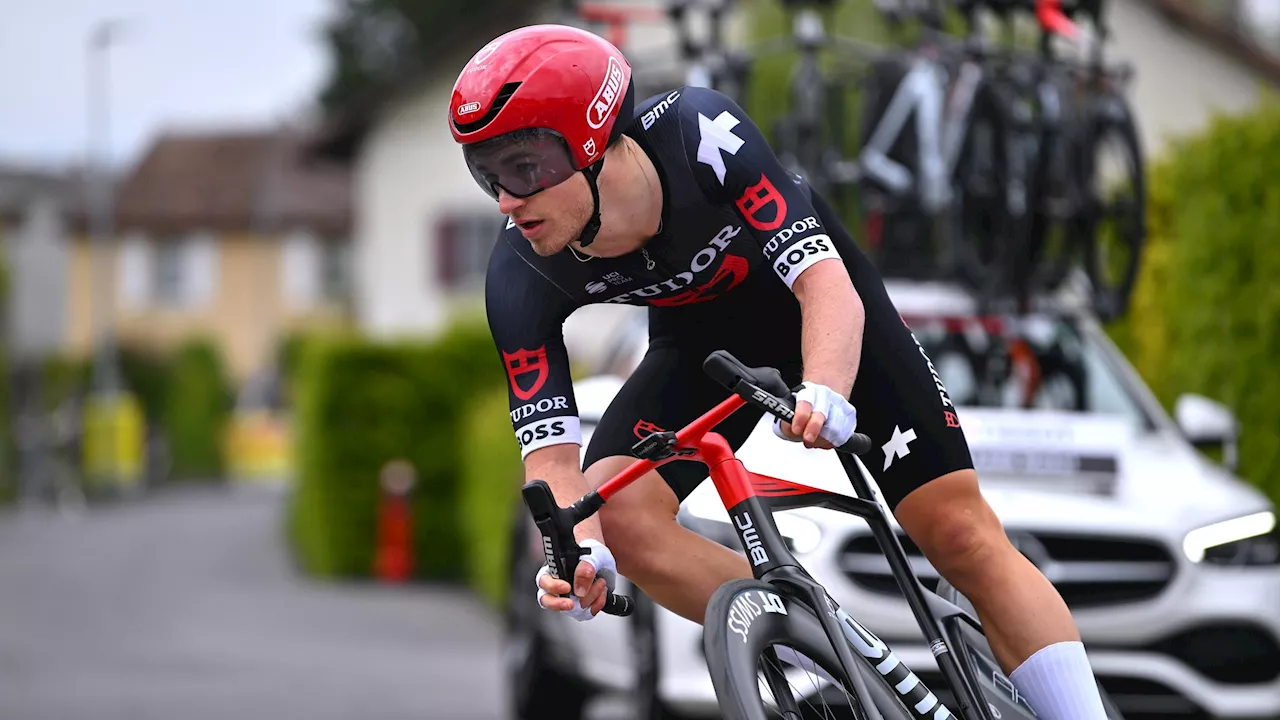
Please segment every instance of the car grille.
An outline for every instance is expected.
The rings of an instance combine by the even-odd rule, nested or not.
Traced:
[[[1211,679],[1220,683],[1237,685],[1267,683],[1280,678],[1280,644],[1273,635],[1263,628],[1250,623],[1217,623],[1183,631],[1151,645],[1147,649],[1174,657]]]
[[[1145,600],[1158,595],[1171,581],[1176,567],[1171,554],[1160,544],[1139,539],[1098,536],[1083,536],[1009,531],[1010,540],[1053,584],[1070,608],[1092,607]],[[852,582],[872,592],[902,597],[889,565],[873,536],[867,534],[853,537],[841,548],[839,562],[843,571]],[[899,533],[898,538],[917,577],[930,589],[936,588],[938,573],[905,533]]]
[[[1139,678],[1121,677],[1111,677],[1103,675],[1097,679],[1126,720],[1212,720],[1211,716],[1193,701],[1172,688],[1157,682]],[[940,702],[950,708],[956,708],[955,696],[938,670],[916,670],[917,677],[933,692]]]
[[[1158,682],[1141,678],[1123,677],[1111,677],[1103,675],[1098,677],[1098,681],[1127,720],[1211,720],[1211,715],[1193,701],[1172,688]]]

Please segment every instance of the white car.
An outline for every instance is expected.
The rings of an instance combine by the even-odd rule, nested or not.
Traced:
[[[1002,318],[978,316],[969,296],[945,286],[888,284],[895,303],[929,354],[957,406],[987,498],[1017,546],[1055,584],[1073,611],[1096,674],[1127,718],[1280,718],[1280,538],[1274,505],[1262,494],[1195,450],[1220,445],[1228,467],[1234,460],[1236,424],[1229,410],[1201,396],[1183,396],[1172,420],[1088,313],[1060,310],[1039,315],[1019,333],[1037,348],[1038,364],[1026,364],[1026,346],[1005,339]],[[512,614],[509,656],[513,688],[525,688],[516,717],[571,718],[589,699],[625,693],[646,717],[711,717],[719,714],[703,655],[701,626],[647,603],[630,619],[600,616],[584,624],[533,607],[532,579],[541,555],[526,526],[516,537],[527,543],[516,564],[512,606],[532,608]],[[933,690],[945,690],[921,634],[863,520],[824,509],[807,508],[776,513],[778,529],[791,539],[796,556],[850,614],[885,639]],[[753,471],[853,494],[835,455],[777,440],[764,419],[737,455]],[[736,550],[739,543],[711,482],[705,482],[681,504],[680,522]],[[621,378],[599,375],[574,385],[586,435],[622,383]],[[938,575],[906,536],[899,534],[919,577],[930,586]],[[1028,377],[1035,378],[1036,392],[1027,395]]]

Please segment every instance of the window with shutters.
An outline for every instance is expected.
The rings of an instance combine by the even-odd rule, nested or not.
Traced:
[[[473,289],[482,285],[489,257],[499,233],[507,221],[506,217],[492,211],[467,213],[463,212],[447,214],[436,222],[433,235],[427,241],[434,243],[436,273],[432,280],[449,291],[461,291]]]
[[[179,306],[183,303],[184,293],[185,245],[180,237],[162,237],[156,244],[154,258],[154,276],[151,283],[154,301],[159,305],[171,307]]]
[[[321,287],[324,298],[331,302],[344,302],[350,297],[352,272],[351,263],[351,243],[335,239],[329,239],[322,243],[321,270]]]

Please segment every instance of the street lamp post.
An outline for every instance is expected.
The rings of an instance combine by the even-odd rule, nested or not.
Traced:
[[[118,20],[104,20],[95,25],[89,36],[86,57],[87,105],[86,109],[87,137],[86,187],[89,204],[90,258],[91,285],[89,317],[93,359],[92,389],[81,415],[84,470],[91,484],[121,490],[120,447],[123,439],[119,412],[122,387],[115,344],[113,295],[111,291],[111,243],[115,232],[113,186],[110,169],[111,164],[110,143],[109,49],[118,36],[121,25]]]
[[[109,285],[110,259],[110,240],[114,232],[114,201],[109,170],[110,154],[109,49],[121,26],[117,19],[98,22],[89,35],[87,58],[87,127],[89,154],[86,177],[88,185],[92,286],[89,312],[91,337],[94,349],[93,382],[95,392],[106,397],[120,390],[120,378],[116,361],[113,307]]]

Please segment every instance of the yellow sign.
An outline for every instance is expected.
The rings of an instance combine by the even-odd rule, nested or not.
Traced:
[[[146,442],[144,413],[135,395],[127,392],[90,395],[84,407],[83,461],[86,480],[90,486],[132,487],[138,485],[143,478]]]
[[[226,456],[232,477],[243,480],[278,480],[288,478],[291,472],[291,438],[289,425],[285,417],[265,411],[239,412],[232,418],[227,438]]]

